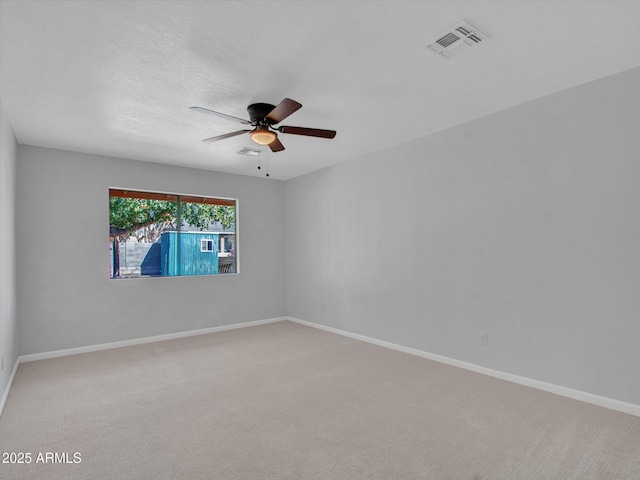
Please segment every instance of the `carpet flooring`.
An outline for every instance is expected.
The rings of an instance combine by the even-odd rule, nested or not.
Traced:
[[[244,480],[263,479],[358,479],[517,480],[521,479],[640,480],[640,418],[285,321],[265,325],[179,339],[20,364],[0,422],[0,453],[10,461],[8,453],[30,453],[31,463],[0,463],[0,479],[196,479]]]

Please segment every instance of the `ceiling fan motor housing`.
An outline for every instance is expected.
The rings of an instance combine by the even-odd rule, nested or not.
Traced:
[[[270,125],[275,122],[265,117],[276,107],[274,105],[266,103],[255,103],[248,106],[247,109],[249,116],[252,125],[266,124]]]

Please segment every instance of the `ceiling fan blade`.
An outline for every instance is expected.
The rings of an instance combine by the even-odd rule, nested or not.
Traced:
[[[212,137],[203,140],[203,142],[213,142],[240,135],[250,131],[252,130],[241,130],[234,132],[230,133]]]
[[[283,133],[316,137],[333,139],[336,135],[336,131],[310,128],[299,127],[289,126],[282,126],[277,129]]]
[[[216,116],[230,120],[242,123],[247,125],[251,125],[250,121],[233,116],[222,113],[196,106],[192,106],[190,109],[198,111],[204,113]]]
[[[295,101],[288,98],[284,98],[266,117],[266,119],[270,120],[272,124],[276,124],[280,122],[293,113],[302,107],[302,105]]]
[[[285,148],[279,140],[277,137],[276,139],[269,144],[269,146],[272,151],[272,152],[276,152],[280,151],[285,150]]]

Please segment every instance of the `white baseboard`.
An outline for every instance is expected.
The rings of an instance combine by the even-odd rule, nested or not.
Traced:
[[[236,329],[278,322],[288,319],[286,317],[278,317],[273,318],[207,328],[154,336],[87,346],[20,356],[19,363],[29,362],[60,357],[79,354],[143,344],[169,340]]]
[[[20,356],[16,362],[4,393],[0,402],[0,413],[1,415],[15,376],[20,363],[117,348],[180,338],[273,323],[285,320],[326,331],[373,344],[475,372],[581,401],[640,417],[640,405],[634,404],[533,379],[491,369],[474,364],[377,339],[327,326],[291,317],[278,317],[273,318],[174,333],[75,348]]]
[[[470,363],[408,347],[350,332],[291,317],[285,317],[290,321],[351,338],[424,358],[497,378],[574,399],[640,417],[640,405],[630,403],[541,381],[495,370]]]
[[[0,400],[0,415],[2,414],[4,407],[9,395],[10,390],[16,374],[18,367],[20,363],[20,358],[17,358],[8,382],[2,397]]]

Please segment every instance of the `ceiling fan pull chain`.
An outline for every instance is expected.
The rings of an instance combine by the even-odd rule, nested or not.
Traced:
[[[266,177],[269,177],[269,153],[267,150],[266,155]]]

